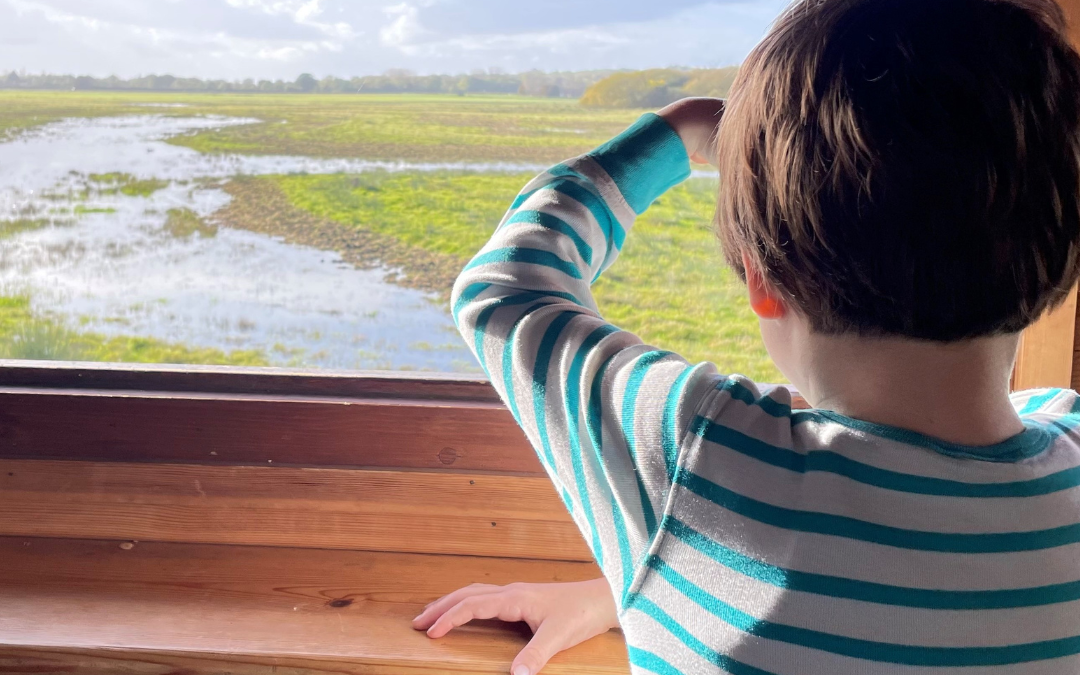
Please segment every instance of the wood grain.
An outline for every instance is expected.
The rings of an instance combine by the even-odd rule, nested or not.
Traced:
[[[449,373],[414,373],[398,371],[346,371],[253,367],[156,364],[138,364],[16,360],[0,360],[0,387],[18,387],[68,389],[97,389],[170,392],[185,392],[368,398],[393,398],[500,403],[499,395],[484,377]]]
[[[134,392],[128,391],[0,388],[0,457],[27,457],[98,460],[200,462],[231,464],[288,464],[300,466],[338,466],[491,471],[544,476],[535,453],[507,409],[500,403],[390,399],[368,399],[240,394]]]
[[[1013,390],[1049,387],[1068,388],[1072,386],[1074,352],[1074,335],[1077,311],[1077,290],[1074,286],[1064,305],[1045,315],[1037,322],[1025,330],[1021,337],[1012,382]]]
[[[526,627],[481,621],[435,642],[412,630],[409,623],[424,603],[476,580],[488,583],[571,581],[595,578],[599,572],[593,564],[338,551],[141,543],[127,551],[112,542],[0,539],[0,672],[108,672],[140,674],[189,673],[422,673],[507,672],[510,661],[527,639]],[[614,631],[555,658],[545,673],[628,673],[621,635]]]
[[[592,556],[547,478],[474,474],[235,466],[235,467],[30,460],[0,460],[0,534],[19,536],[98,538],[412,552],[579,561],[590,561]]]

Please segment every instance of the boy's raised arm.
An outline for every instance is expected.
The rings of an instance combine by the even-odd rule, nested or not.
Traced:
[[[592,549],[622,606],[661,520],[677,462],[679,445],[695,411],[687,402],[701,403],[717,383],[711,365],[692,366],[679,356],[643,345],[640,339],[607,323],[598,314],[589,286],[615,260],[634,221],[658,196],[690,175],[688,150],[676,129],[658,115],[648,114],[618,137],[590,153],[551,168],[526,185],[491,240],[464,270],[453,290],[453,314],[461,332],[529,438]]]

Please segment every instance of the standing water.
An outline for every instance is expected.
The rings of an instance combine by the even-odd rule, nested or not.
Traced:
[[[458,336],[443,302],[437,296],[387,283],[385,269],[355,269],[330,252],[287,243],[259,233],[206,225],[202,220],[227,204],[230,198],[218,185],[222,179],[237,175],[442,169],[521,170],[521,165],[412,164],[274,156],[207,155],[163,142],[173,135],[258,121],[233,118],[147,116],[64,120],[0,145],[0,223],[53,221],[52,226],[28,228],[0,240],[0,296],[27,295],[35,314],[48,316],[70,328],[102,335],[149,337],[194,348],[259,351],[273,364],[340,369],[415,369],[474,372],[476,364]],[[181,232],[169,224],[169,211],[189,213],[195,225]],[[117,189],[118,181],[151,181],[149,189]]]

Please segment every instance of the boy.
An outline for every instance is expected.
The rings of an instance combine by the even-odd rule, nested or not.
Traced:
[[[1080,59],[1064,38],[1064,18],[1052,0],[805,0],[789,9],[745,63],[727,105],[708,99],[687,100],[648,116],[595,152],[554,167],[527,186],[487,246],[466,268],[454,289],[453,312],[461,330],[533,444],[602,567],[606,581],[572,585],[472,586],[433,603],[414,623],[435,638],[474,618],[527,620],[537,634],[511,667],[514,675],[535,675],[553,653],[618,624],[625,632],[634,673],[713,673],[794,675],[890,673],[1080,673],[1080,397],[1070,391],[1007,393],[1019,332],[1064,297],[1080,273]],[[785,389],[762,392],[751,382],[649,347],[599,318],[588,286],[616,257],[635,215],[689,174],[688,156],[717,157],[721,177],[718,222],[726,256],[744,280],[770,356],[815,409],[793,413]],[[722,113],[717,149],[709,147]]]

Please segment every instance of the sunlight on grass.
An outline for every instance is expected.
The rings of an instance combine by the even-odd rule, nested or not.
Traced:
[[[88,180],[101,186],[98,191],[101,195],[117,194],[117,193],[132,197],[147,197],[169,185],[168,181],[156,179],[139,179],[127,173],[114,172],[105,174],[89,174]]]
[[[605,318],[659,347],[676,351],[693,361],[714,360],[723,372],[737,372],[765,382],[783,382],[760,342],[756,319],[748,306],[741,283],[723,261],[712,226],[716,183],[707,179],[692,179],[663,196],[638,222],[618,262],[594,285],[594,293]],[[487,241],[512,198],[532,175],[474,174],[446,172],[424,173],[372,172],[358,175],[282,176],[259,179],[275,182],[293,205],[328,220],[398,238],[408,245],[457,257],[462,265]]]
[[[35,315],[31,310],[29,297],[21,296],[0,296],[0,359],[72,360],[118,362],[201,364],[261,366],[269,364],[265,355],[253,350],[240,350],[227,353],[217,349],[196,348],[149,338],[120,336],[112,337],[69,329],[53,319]]]

